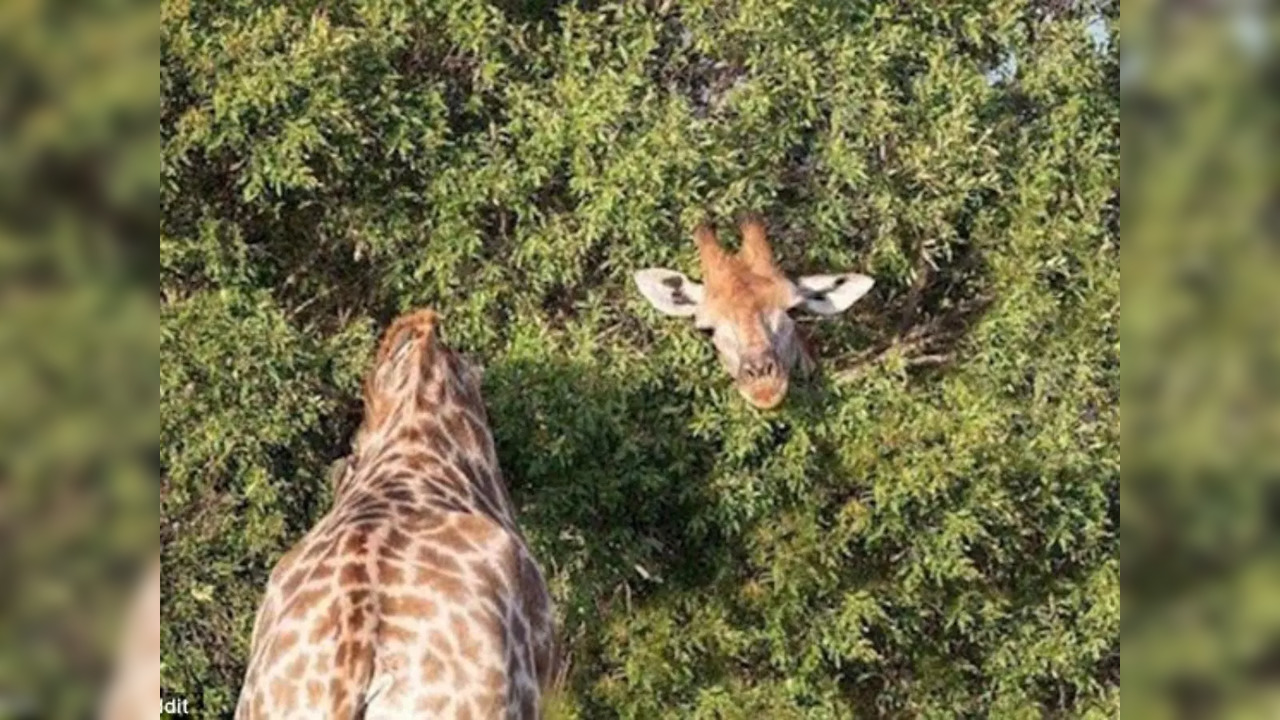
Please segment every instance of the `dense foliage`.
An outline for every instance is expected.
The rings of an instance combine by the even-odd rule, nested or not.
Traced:
[[[163,2],[161,251],[164,689],[206,715],[229,715],[244,668],[253,614],[270,567],[329,505],[327,467],[344,452],[359,415],[358,385],[378,331],[398,312],[427,304],[442,310],[449,342],[480,359],[501,459],[527,532],[552,582],[571,654],[567,714],[591,718],[1115,715],[1119,706],[1118,112],[1116,52],[1084,32],[1093,12],[1070,3],[653,2],[595,6],[416,0],[203,4]],[[729,387],[710,346],[684,323],[656,316],[629,284],[631,270],[661,264],[697,274],[688,229],[705,214],[722,219],[752,208],[768,216],[782,265],[793,272],[854,269],[876,276],[877,289],[848,315],[811,326],[826,370],[773,414],[752,412]]]

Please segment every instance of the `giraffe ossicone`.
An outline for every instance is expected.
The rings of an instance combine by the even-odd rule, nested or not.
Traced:
[[[437,315],[425,310],[398,318],[384,334],[364,388],[364,417],[348,460],[333,467],[334,506],[274,567],[255,623],[251,653],[236,713],[238,720],[332,718],[373,720],[396,718],[539,719],[543,697],[552,686],[558,664],[552,604],[544,578],[519,528],[500,471],[476,373],[439,339]]]
[[[791,280],[777,267],[762,219],[750,215],[739,225],[743,243],[739,252],[733,254],[721,246],[715,231],[710,225],[700,225],[694,232],[704,283],[696,283],[680,272],[663,268],[649,268],[637,272],[634,277],[638,290],[658,311],[671,316],[693,317],[696,328],[710,335],[722,363],[744,398],[755,407],[769,410],[780,404],[786,395],[793,369],[809,374],[817,365],[798,334],[790,312],[803,310],[820,315],[834,315],[845,311],[874,287],[873,278],[854,272],[806,276]]]

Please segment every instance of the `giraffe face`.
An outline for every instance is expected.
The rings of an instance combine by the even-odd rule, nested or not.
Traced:
[[[742,224],[743,246],[738,254],[730,254],[720,246],[713,230],[704,226],[695,231],[705,283],[699,284],[673,270],[651,268],[637,272],[635,279],[640,292],[654,307],[666,315],[692,317],[696,328],[711,338],[721,362],[745,400],[763,411],[777,407],[786,396],[792,371],[799,365],[806,371],[811,361],[796,334],[792,312],[807,311],[822,315],[834,315],[844,311],[870,290],[875,281],[866,276],[854,273],[807,276],[793,281],[782,274],[776,267],[760,220],[748,220]]]

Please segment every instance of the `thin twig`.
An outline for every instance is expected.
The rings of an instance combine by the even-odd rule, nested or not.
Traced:
[[[852,358],[853,366],[845,370],[835,373],[833,377],[836,383],[846,383],[860,378],[887,356],[895,351],[908,356],[905,360],[908,366],[917,366],[933,364],[942,364],[951,360],[951,353],[931,353],[912,355],[912,353],[925,351],[929,346],[955,339],[954,333],[942,332],[940,328],[931,326],[919,326],[888,342],[862,352]]]

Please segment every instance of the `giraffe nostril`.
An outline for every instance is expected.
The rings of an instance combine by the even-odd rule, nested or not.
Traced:
[[[764,358],[758,358],[745,362],[742,367],[741,374],[743,380],[758,380],[773,377],[779,375],[779,366],[775,358],[769,357]]]

